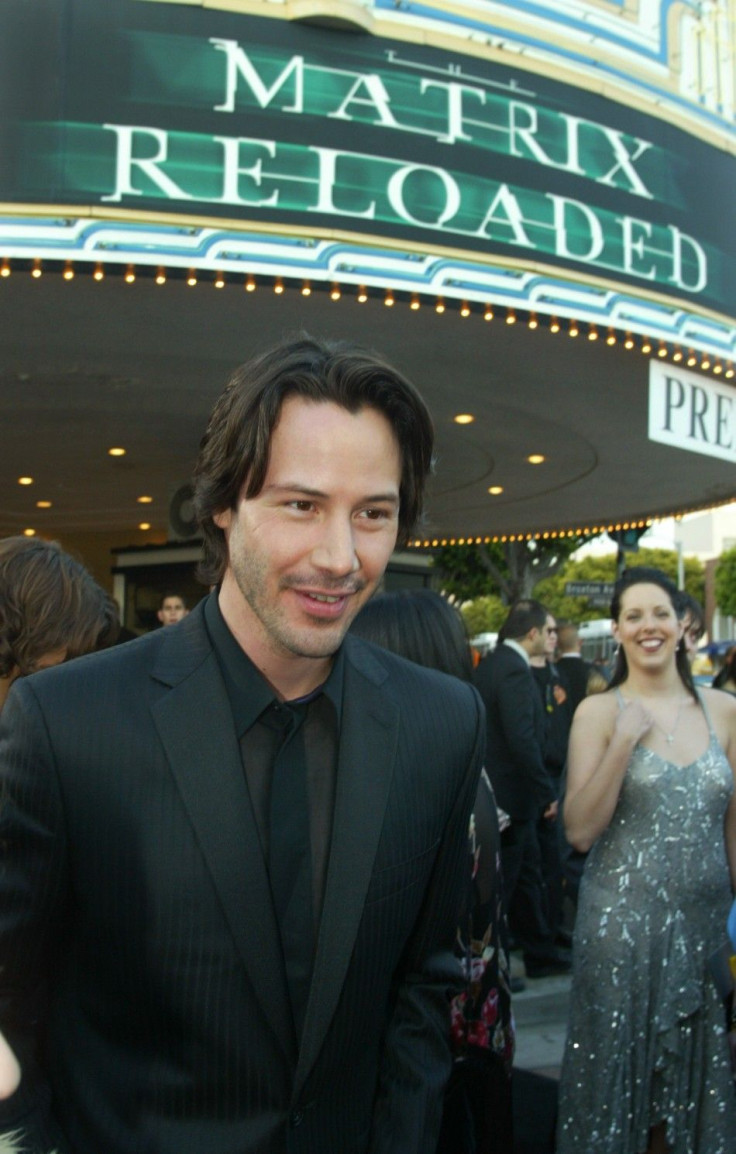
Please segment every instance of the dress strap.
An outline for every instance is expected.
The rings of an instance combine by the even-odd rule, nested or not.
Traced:
[[[615,695],[619,710],[623,710],[626,703],[622,693],[621,692],[620,687],[616,687],[614,690]]]
[[[711,738],[717,737],[711,719],[709,711],[707,707],[703,696],[697,686],[695,686],[697,697],[705,718]]]

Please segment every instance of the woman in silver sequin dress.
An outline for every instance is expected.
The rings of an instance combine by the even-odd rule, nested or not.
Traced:
[[[695,691],[675,609],[676,587],[658,570],[630,569],[617,584],[611,608],[619,651],[610,690],[584,700],[576,713],[570,741],[565,827],[570,843],[588,853],[576,921],[571,1015],[560,1086],[557,1154],[733,1154],[736,1150],[736,1095],[731,1078],[723,1008],[709,973],[708,958],[724,942],[724,928],[736,883],[736,699],[716,690]]]

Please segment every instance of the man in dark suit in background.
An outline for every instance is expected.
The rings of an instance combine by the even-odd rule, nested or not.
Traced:
[[[487,767],[499,805],[511,817],[511,825],[502,835],[502,859],[506,902],[512,931],[523,948],[526,976],[536,978],[569,971],[569,959],[558,951],[546,916],[539,847],[535,827],[539,816],[554,822],[557,817],[557,792],[544,764],[545,717],[541,699],[530,670],[530,657],[544,654],[549,632],[546,609],[536,600],[522,600],[513,605],[501,629],[497,647],[478,664],[475,680],[487,710]]]
[[[593,665],[582,657],[582,645],[577,625],[569,621],[560,623],[558,629],[558,647],[559,657],[558,666],[560,675],[567,686],[570,712],[573,716],[577,707],[587,694],[589,680],[594,670]]]
[[[22,1130],[25,1150],[85,1154],[429,1154],[435,1147],[444,1084],[450,1071],[448,998],[460,987],[452,951],[461,890],[467,881],[467,827],[483,757],[484,713],[474,689],[344,634],[380,580],[397,539],[405,541],[419,512],[432,452],[432,425],[420,396],[395,370],[363,350],[300,338],[285,343],[237,371],[209,418],[195,474],[195,503],[206,545],[202,578],[218,588],[183,620],[106,654],[30,678],[12,689],[0,733],[0,762],[5,798],[0,824],[5,863],[0,873],[0,1023],[21,1061],[22,1084],[3,1106],[5,1126]]]

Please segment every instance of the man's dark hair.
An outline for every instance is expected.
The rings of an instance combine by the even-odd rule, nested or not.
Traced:
[[[22,676],[31,673],[40,658],[56,650],[67,649],[67,659],[112,645],[120,632],[117,604],[97,583],[83,565],[61,549],[58,543],[17,536],[0,540],[0,677],[8,677],[16,667]]]
[[[705,631],[705,614],[702,606],[695,597],[683,590],[677,590],[675,605],[675,609],[678,617],[681,621],[689,614],[691,623],[690,627],[696,626],[701,637]]]
[[[511,606],[508,615],[499,632],[498,639],[499,643],[505,640],[519,640],[527,635],[532,628],[543,629],[548,613],[546,609],[539,601],[532,599],[524,599],[518,601]]]
[[[413,385],[375,353],[348,343],[319,340],[299,333],[238,368],[214,407],[204,434],[194,474],[194,506],[204,542],[204,557],[197,574],[208,585],[221,581],[228,559],[224,532],[213,522],[213,515],[235,507],[242,493],[252,499],[262,490],[268,465],[271,438],[285,398],[296,395],[316,402],[333,402],[353,414],[370,407],[384,414],[395,432],[402,459],[398,544],[406,543],[422,511],[424,486],[432,464],[433,428],[427,407]]]
[[[188,607],[186,599],[183,595],[177,592],[170,591],[165,593],[160,597],[158,606],[159,610],[163,609],[164,603],[169,599],[177,599],[181,601],[184,608],[187,609]]]
[[[423,666],[440,670],[466,681],[472,681],[473,667],[466,629],[460,612],[437,592],[429,589],[391,591],[376,595],[362,608],[351,625],[350,632]]]
[[[644,566],[636,566],[625,570],[614,586],[614,592],[611,604],[611,617],[616,623],[620,618],[622,598],[627,589],[639,584],[652,584],[661,588],[668,598],[678,619],[681,615],[678,607],[680,592],[672,580],[665,574],[656,568]],[[695,687],[684,641],[682,638],[676,649],[676,668],[683,685],[696,701],[699,700]],[[612,675],[609,684],[609,688],[615,688],[627,679],[628,667],[623,647],[619,646],[616,653]]]

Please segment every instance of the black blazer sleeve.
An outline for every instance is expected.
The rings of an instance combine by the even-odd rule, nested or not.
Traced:
[[[14,685],[4,708],[0,728],[0,1026],[21,1063],[22,1077],[16,1093],[0,1105],[0,1149],[3,1134],[14,1133],[21,1137],[24,1154],[45,1154],[52,1149],[62,1152],[64,1147],[50,1117],[48,1088],[40,1071],[38,1045],[34,1029],[43,1013],[46,975],[53,973],[54,947],[63,940],[66,891],[66,843],[62,814],[62,801],[43,720],[30,686],[25,680]]]
[[[466,710],[468,750],[465,773],[455,797],[414,931],[405,951],[383,1053],[370,1154],[428,1154],[437,1147],[442,1103],[442,1092],[451,1070],[451,1056],[449,1046],[449,999],[462,989],[462,975],[453,950],[461,904],[469,884],[468,825],[484,759],[485,737],[484,708],[476,692],[471,687]]]

